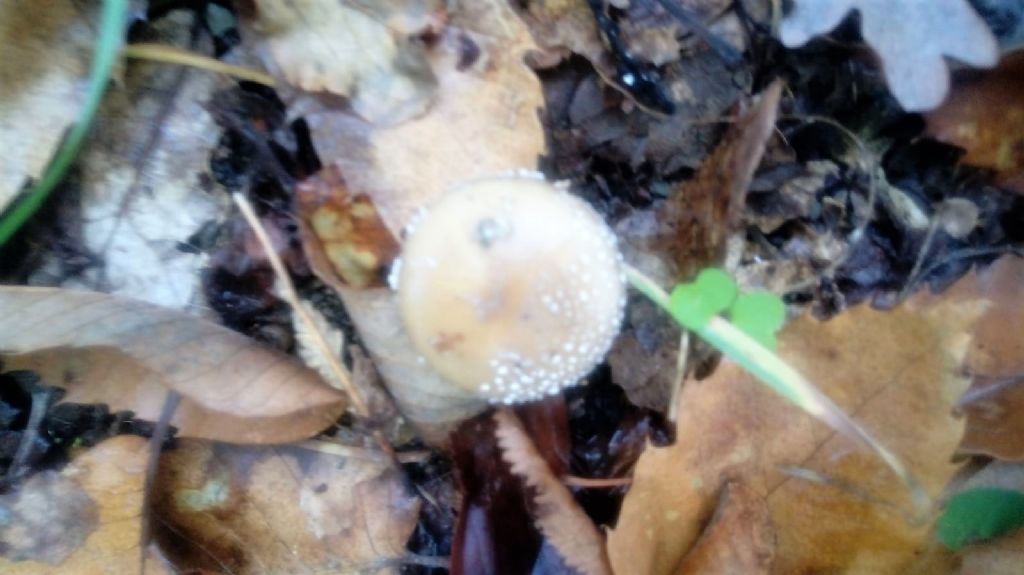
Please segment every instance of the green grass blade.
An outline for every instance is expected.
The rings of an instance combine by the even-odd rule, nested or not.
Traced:
[[[99,34],[90,71],[86,98],[79,117],[44,174],[22,200],[18,201],[0,221],[0,246],[4,245],[38,210],[55,187],[61,182],[80,150],[94,119],[105,92],[122,44],[127,14],[127,0],[104,0],[102,10]],[[25,9],[31,9],[28,3]]]

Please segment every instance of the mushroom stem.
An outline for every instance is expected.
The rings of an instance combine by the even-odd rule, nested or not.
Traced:
[[[928,509],[930,502],[927,494],[898,457],[874,438],[830,399],[788,363],[722,317],[716,316],[694,332],[702,338],[744,368],[786,399],[839,432],[866,445],[879,456],[908,487],[915,505],[920,510]],[[670,295],[646,275],[632,267],[624,264],[624,268],[628,282],[636,289],[683,325],[671,303]]]

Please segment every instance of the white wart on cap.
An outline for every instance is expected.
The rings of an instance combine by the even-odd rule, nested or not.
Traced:
[[[625,300],[625,282],[615,236],[595,211],[583,201],[539,178],[508,177],[472,182],[448,193],[417,222],[405,242],[397,283],[402,317],[413,344],[448,382],[495,402],[514,403],[543,397],[579,382],[606,355],[620,326]]]

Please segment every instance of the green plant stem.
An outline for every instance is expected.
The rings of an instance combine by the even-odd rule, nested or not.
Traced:
[[[23,199],[15,204],[7,215],[0,220],[0,247],[5,244],[38,210],[55,187],[61,182],[80,150],[102,100],[123,41],[124,25],[127,15],[127,0],[103,0],[99,37],[95,47],[85,102],[79,115],[79,119],[72,128],[42,177]],[[32,9],[27,3],[25,9]]]
[[[784,360],[723,318],[715,316],[702,328],[693,331],[728,357],[757,377],[775,391],[802,409],[845,435],[863,442],[870,448],[908,485],[915,505],[921,511],[930,505],[929,499],[898,457],[876,440],[848,416],[831,400]],[[676,319],[670,301],[670,295],[652,280],[637,270],[627,266],[626,274],[631,285]]]

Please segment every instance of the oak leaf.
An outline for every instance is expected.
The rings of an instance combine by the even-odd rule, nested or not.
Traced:
[[[795,7],[780,25],[781,41],[788,47],[799,47],[815,36],[832,30],[853,10],[859,11],[863,38],[881,57],[886,79],[893,95],[908,112],[932,110],[941,103],[949,89],[950,75],[943,57],[947,56],[976,67],[990,67],[995,65],[999,56],[997,41],[985,23],[966,0],[905,0],[894,2],[887,0],[796,0]]]
[[[680,398],[676,445],[662,449],[649,449],[641,457],[617,525],[609,537],[609,553],[617,573],[685,573],[689,553],[724,554],[732,538],[718,536],[718,550],[708,549],[715,528],[704,530],[727,485],[739,483],[759,496],[767,512],[768,526],[762,518],[758,531],[738,534],[740,540],[759,542],[756,557],[768,558],[771,567],[759,566],[766,573],[812,572],[902,573],[928,539],[928,522],[913,524],[908,487],[871,453],[792,407],[734,364],[725,361],[710,379],[686,384]],[[964,426],[950,411],[967,382],[955,372],[966,351],[966,329],[981,312],[985,303],[971,300],[916,310],[905,307],[883,313],[860,306],[825,324],[804,316],[793,321],[779,334],[779,353],[904,461],[923,489],[934,498],[958,468],[950,462]],[[728,514],[729,499],[717,514]]]

